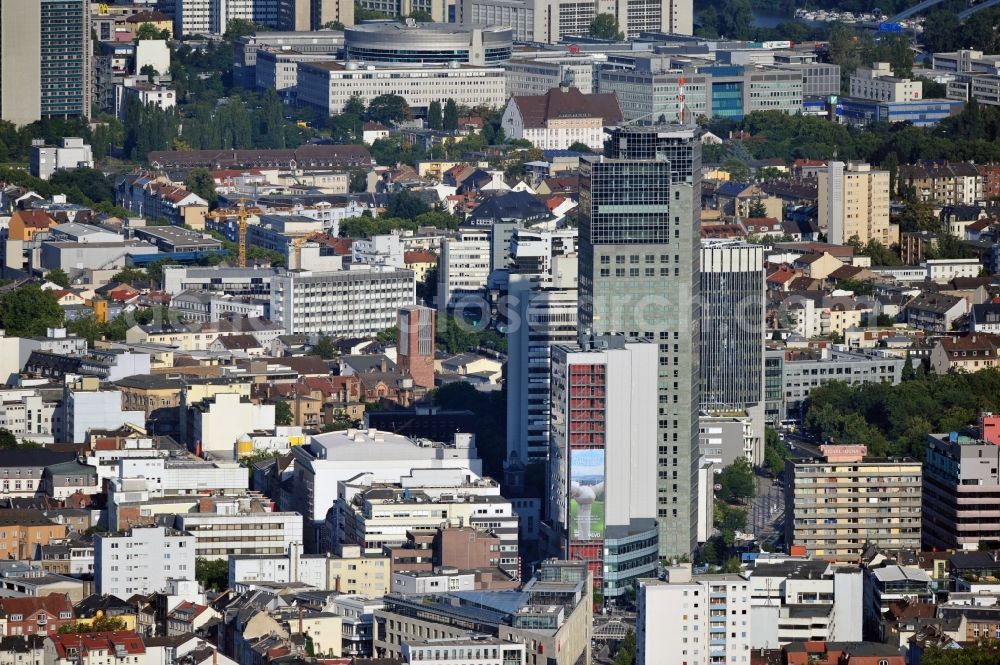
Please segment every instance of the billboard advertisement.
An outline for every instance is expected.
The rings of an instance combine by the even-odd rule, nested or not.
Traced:
[[[604,490],[605,486],[605,449],[570,449],[570,495],[569,536],[571,540],[590,540],[604,538],[605,514]]]

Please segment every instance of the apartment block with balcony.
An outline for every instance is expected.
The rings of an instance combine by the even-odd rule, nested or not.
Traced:
[[[636,631],[637,665],[652,665],[664,662],[664,654],[672,654],[676,662],[684,662],[690,665],[707,665],[718,663],[745,665],[751,662],[751,602],[750,583],[744,576],[732,574],[710,575],[692,575],[690,563],[667,567],[667,580],[642,580],[639,587]]]
[[[786,461],[785,516],[786,544],[804,547],[810,556],[841,562],[859,562],[864,546],[871,545],[890,550],[920,548],[922,480],[921,462],[907,458],[868,458],[865,445],[822,445],[823,459],[791,460]]]

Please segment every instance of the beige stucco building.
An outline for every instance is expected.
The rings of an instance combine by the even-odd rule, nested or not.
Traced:
[[[845,244],[855,236],[862,244],[875,239],[886,247],[899,243],[899,226],[890,223],[890,179],[888,171],[873,169],[870,164],[862,163],[830,161],[826,170],[819,172],[818,193],[818,221],[820,229],[826,232],[829,242],[836,244]]]

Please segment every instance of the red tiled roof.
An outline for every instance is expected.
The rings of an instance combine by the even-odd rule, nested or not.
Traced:
[[[134,631],[114,631],[109,632],[74,634],[54,634],[48,636],[53,642],[58,658],[70,658],[74,659],[88,655],[92,651],[99,651],[114,652],[118,647],[131,655],[145,654],[145,647],[140,637]]]
[[[19,217],[26,228],[48,229],[54,221],[48,214],[41,210],[19,210],[14,215]]]
[[[65,594],[52,593],[45,596],[35,597],[0,598],[0,615],[8,618],[12,615],[19,614],[26,619],[40,611],[44,611],[50,615],[58,618],[61,612],[73,612],[73,605]]]
[[[529,96],[516,96],[512,99],[521,114],[524,128],[540,128],[546,126],[547,121],[562,118],[601,118],[604,125],[614,125],[622,121],[623,115],[615,93],[585,95],[577,87],[550,89],[545,95]]]
[[[431,263],[436,262],[437,258],[435,254],[427,250],[415,250],[404,252],[404,264],[425,263]]]

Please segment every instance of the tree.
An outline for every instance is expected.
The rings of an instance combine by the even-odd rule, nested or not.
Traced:
[[[214,178],[211,171],[206,168],[197,168],[190,170],[184,180],[185,187],[193,193],[208,201],[209,205],[214,208],[217,205],[218,197],[215,186]]]
[[[748,39],[751,35],[753,28],[753,14],[750,0],[727,0],[719,16],[721,32],[725,37],[741,40]]]
[[[613,14],[607,13],[602,13],[595,16],[589,27],[589,36],[597,38],[612,41],[624,41],[625,37],[623,33],[619,30],[619,25],[617,20]]]
[[[1000,641],[988,639],[974,644],[963,645],[961,649],[949,649],[933,646],[924,651],[921,658],[921,665],[994,665],[1000,661]]]
[[[325,360],[328,360],[336,357],[336,349],[331,338],[325,335],[321,335],[313,347],[312,351],[321,358]]]
[[[5,429],[0,429],[0,449],[10,449],[18,447],[18,442],[15,436],[9,431]]]
[[[349,170],[349,190],[353,193],[358,193],[367,191],[368,183],[368,171],[361,168],[353,168]]]
[[[635,665],[637,655],[636,648],[636,640],[635,633],[630,629],[620,644],[613,660],[613,665]]]
[[[961,35],[959,21],[954,11],[936,10],[928,15],[924,24],[924,29],[922,37],[928,51],[933,52],[943,52],[955,50],[961,46],[959,42]]]
[[[766,217],[767,213],[766,207],[762,200],[759,197],[752,200],[748,209],[748,216],[753,219]]]
[[[756,482],[753,470],[749,462],[744,457],[739,457],[730,465],[725,468],[716,478],[721,488],[717,494],[721,499],[732,503],[741,502],[753,497],[756,492]]]
[[[63,634],[106,632],[125,630],[127,627],[127,622],[121,617],[100,615],[95,617],[90,621],[64,625],[59,628],[58,633]]]
[[[568,148],[568,150],[585,154],[590,154],[594,152],[588,145],[578,141],[571,144]]]
[[[449,98],[445,104],[443,114],[443,129],[449,131],[457,130],[458,128],[459,117],[458,106],[454,99]]]
[[[744,163],[737,159],[730,159],[725,161],[722,165],[723,170],[729,173],[731,181],[742,183],[748,183],[752,178],[752,173],[749,167]]]
[[[367,116],[369,120],[386,125],[392,125],[408,119],[411,115],[410,109],[404,98],[395,94],[383,94],[371,100],[368,106],[367,112]]]
[[[120,284],[128,284],[133,286],[137,283],[148,281],[148,274],[142,269],[131,266],[127,266],[110,278],[112,282]]]
[[[339,21],[329,21],[320,28],[337,31],[342,31],[345,29],[345,25]]]
[[[162,40],[166,39],[163,33],[165,31],[158,30],[152,23],[142,23],[136,31],[135,36],[135,42],[146,40]]]
[[[251,21],[244,19],[236,18],[228,20],[223,38],[228,41],[235,41],[240,38],[246,36],[254,35],[256,31],[255,25]]]
[[[195,564],[195,575],[196,579],[205,589],[209,589],[217,591],[222,591],[226,589],[228,585],[228,561],[224,559],[210,560],[203,557],[197,557]]]
[[[414,219],[420,215],[431,212],[432,208],[423,200],[404,189],[399,193],[391,197],[385,211],[385,216],[405,219]]]
[[[441,130],[443,126],[442,104],[436,100],[430,103],[428,109],[428,127],[433,130]]]
[[[155,78],[158,74],[158,71],[150,64],[146,64],[140,69],[140,74],[146,76],[147,82],[151,84],[155,82]]]
[[[0,324],[8,337],[28,337],[45,335],[47,328],[57,328],[63,326],[64,314],[52,291],[42,289],[36,284],[27,284],[4,294],[0,300]]]
[[[281,426],[289,426],[293,424],[294,416],[291,407],[288,401],[283,400],[275,403],[275,424]]]
[[[44,279],[49,282],[56,284],[64,288],[70,288],[70,280],[68,274],[60,268],[56,268],[45,274]]]
[[[765,446],[764,465],[770,474],[775,477],[781,474],[785,467],[785,461],[788,456],[788,451],[782,443],[776,431],[769,427],[765,427]]]

